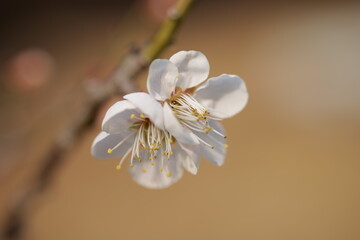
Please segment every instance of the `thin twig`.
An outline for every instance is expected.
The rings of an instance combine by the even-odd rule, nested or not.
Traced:
[[[100,86],[97,86],[96,91],[93,91],[87,95],[80,112],[75,116],[70,125],[66,127],[55,141],[53,146],[41,162],[41,166],[34,179],[18,200],[12,205],[6,222],[3,231],[0,232],[2,239],[10,240],[22,238],[25,228],[26,214],[33,201],[45,190],[47,189],[60,165],[64,162],[66,154],[70,152],[78,142],[86,131],[92,126],[96,117],[98,111],[105,101],[115,94],[122,95],[136,90],[134,80],[141,71],[168,46],[172,39],[182,20],[188,11],[194,0],[180,0],[176,6],[170,11],[167,19],[162,23],[160,27],[144,46],[143,48],[137,49],[132,49],[123,59],[120,65],[113,73],[106,83]]]

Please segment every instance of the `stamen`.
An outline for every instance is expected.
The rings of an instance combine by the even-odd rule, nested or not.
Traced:
[[[134,114],[131,114],[130,117],[130,119],[136,119],[140,121],[143,121],[145,119],[141,117],[142,115],[141,113],[140,117],[138,117]]]
[[[119,163],[116,168],[118,170],[122,169],[121,168],[121,164],[122,165],[124,161],[130,153],[131,151],[131,147],[124,155],[121,159]]]
[[[226,139],[227,137],[228,136],[224,135],[215,129],[212,129],[215,133],[221,136]]]
[[[113,149],[114,150],[117,148],[128,139],[132,136],[133,136],[133,134],[129,134],[128,136],[123,139],[116,145],[112,148],[109,148],[107,151],[108,154],[112,154],[113,153]]]
[[[210,144],[206,142],[202,139],[199,137],[197,137],[200,142],[209,147],[212,149],[216,148],[214,147],[216,146],[210,145]]]

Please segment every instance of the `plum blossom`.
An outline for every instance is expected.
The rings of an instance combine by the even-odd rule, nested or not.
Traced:
[[[172,136],[180,142],[191,139],[193,144],[196,146],[195,151],[215,165],[220,166],[224,163],[225,156],[227,148],[225,130],[218,121],[231,117],[238,113],[246,106],[248,99],[248,92],[244,81],[239,77],[235,75],[224,74],[207,80],[210,68],[208,60],[201,52],[195,51],[180,51],[172,56],[169,60],[161,59],[154,60],[150,66],[149,74],[147,82],[147,87],[150,95],[163,104],[164,112],[164,127]]]
[[[92,145],[91,152],[93,156],[102,159],[121,158],[116,168],[120,170],[124,164],[125,160],[130,157],[128,166],[132,177],[139,184],[148,188],[164,188],[169,186],[179,180],[183,173],[183,167],[192,173],[197,167],[199,158],[192,149],[192,145],[186,144],[176,143],[174,138],[169,132],[164,129],[163,113],[163,109],[160,103],[153,99],[149,94],[140,92],[129,94],[123,97],[127,100],[120,101],[111,106],[105,115],[102,125],[102,131],[95,139]]]
[[[105,115],[102,125],[102,131],[95,139],[92,146],[92,155],[101,159],[120,158],[117,169],[121,169],[126,159],[130,159],[128,164],[131,175],[136,182],[145,187],[158,189],[167,187],[178,181],[182,177],[184,169],[193,174],[197,174],[200,163],[199,158],[203,157],[218,166],[223,165],[227,149],[225,130],[218,121],[235,115],[244,108],[248,100],[248,93],[244,82],[239,76],[224,74],[207,80],[209,73],[209,64],[207,58],[201,53],[197,51],[182,51],[173,55],[169,60],[159,59],[153,61],[150,66],[147,84],[149,94],[141,92],[128,94],[120,101],[111,106]]]

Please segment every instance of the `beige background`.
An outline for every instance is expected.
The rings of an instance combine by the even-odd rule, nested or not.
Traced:
[[[353,240],[360,239],[360,123],[360,5],[352,2],[332,2],[252,3],[229,1],[200,1],[187,18],[174,44],[162,55],[166,59],[178,50],[200,50],[209,58],[212,77],[225,73],[237,74],[245,79],[250,93],[250,101],[245,110],[235,117],[223,122],[228,132],[230,146],[225,165],[219,168],[203,160],[197,177],[186,173],[181,181],[168,189],[157,191],[142,188],[132,181],[127,171],[114,171],[117,161],[99,161],[88,155],[91,142],[100,129],[99,124],[88,134],[70,155],[60,170],[50,190],[40,198],[29,216],[28,237],[36,240],[89,239],[204,239],[293,240],[300,239]],[[115,8],[105,7],[98,9],[59,9],[50,23],[42,23],[41,18],[47,18],[46,12],[33,20],[36,37],[44,42],[40,47],[49,48],[57,63],[56,75],[40,92],[21,94],[6,87],[1,91],[4,101],[1,106],[1,116],[11,116],[3,120],[3,139],[13,139],[2,153],[3,159],[14,159],[10,165],[4,164],[1,183],[1,202],[3,210],[15,198],[19,186],[23,185],[56,131],[67,121],[68,114],[74,111],[81,98],[79,91],[82,79],[91,74],[88,69],[95,64],[99,65],[98,75],[120,56],[131,41],[140,43],[150,35],[156,25],[138,4],[119,17]],[[15,47],[31,46],[32,42],[26,38]],[[141,86],[145,87],[146,73],[140,76]],[[61,22],[62,18],[75,22],[70,26]],[[12,117],[20,124],[9,124]],[[4,66],[3,75],[5,80],[6,70]]]

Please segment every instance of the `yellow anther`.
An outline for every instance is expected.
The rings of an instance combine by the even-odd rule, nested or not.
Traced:
[[[154,158],[155,159],[158,157],[155,155]]]
[[[172,175],[172,173],[168,172],[166,175],[167,177],[171,177]]]
[[[215,147],[216,146],[211,146],[211,149],[214,149]]]
[[[140,118],[146,119],[145,118],[147,117],[143,114],[140,114]]]
[[[213,129],[211,128],[207,128],[207,129],[203,131],[207,134]]]
[[[141,171],[144,173],[146,173],[148,171],[145,169],[143,167]]]
[[[130,117],[132,119],[136,118],[135,117],[135,114],[131,114]]]
[[[169,143],[172,144],[173,142],[173,140],[171,139],[169,139]]]
[[[170,151],[169,155],[173,155],[175,153],[171,152]]]
[[[224,148],[227,149],[229,148],[228,144],[224,144]]]
[[[160,168],[160,172],[163,172],[165,170],[162,168]]]
[[[112,154],[113,151],[114,150],[109,148],[107,151],[108,154]]]
[[[116,168],[116,170],[120,170],[121,169],[121,165],[117,165]]]
[[[151,156],[150,155],[149,160],[152,160],[153,158],[153,156]]]
[[[166,152],[162,152],[162,155],[167,155]]]
[[[151,162],[151,165],[154,166],[156,164],[153,162]]]
[[[133,167],[135,165],[131,163],[130,166],[131,167]]]
[[[170,160],[169,156],[167,159],[168,160]]]

